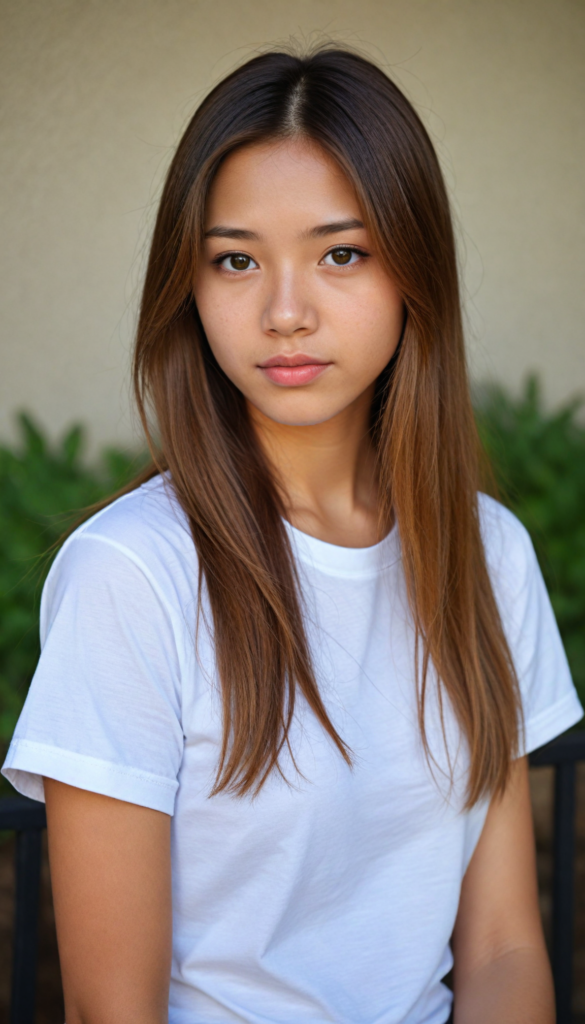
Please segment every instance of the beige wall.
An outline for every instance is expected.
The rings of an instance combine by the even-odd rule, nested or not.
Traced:
[[[94,442],[130,439],[127,368],[137,289],[158,187],[181,128],[201,96],[225,72],[265,43],[321,31],[360,45],[381,60],[417,104],[439,148],[460,223],[474,372],[516,385],[529,369],[541,371],[549,402],[585,389],[585,292],[583,276],[585,261],[585,3],[577,0],[222,0],[1,0],[0,74],[5,109],[0,130],[1,328],[0,436],[8,435],[14,409],[29,407],[55,432],[76,417],[89,423]]]

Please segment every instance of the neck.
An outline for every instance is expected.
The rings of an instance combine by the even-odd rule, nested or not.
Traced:
[[[249,403],[249,413],[255,431],[271,467],[283,499],[286,516],[293,525],[304,532],[330,543],[351,547],[369,546],[379,541],[375,457],[369,433],[369,423],[373,386],[342,412],[324,423],[302,426],[282,424],[270,419]]]

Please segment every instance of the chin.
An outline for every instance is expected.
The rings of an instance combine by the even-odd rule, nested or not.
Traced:
[[[303,418],[297,417],[269,416],[270,419],[284,426],[295,427],[305,427],[316,426],[326,422],[334,417],[330,416],[310,418],[311,417]]]
[[[304,427],[317,426],[330,420],[342,412],[345,406],[337,407],[328,407],[324,402],[305,402],[284,401],[272,403],[252,403],[265,417],[281,425],[291,427]]]

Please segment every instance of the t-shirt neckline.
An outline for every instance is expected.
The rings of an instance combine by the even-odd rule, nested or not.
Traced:
[[[358,577],[375,575],[391,565],[399,559],[400,555],[397,527],[395,523],[384,539],[374,545],[362,548],[352,548],[335,545],[316,538],[299,530],[286,520],[283,520],[296,555],[302,561],[328,574]]]

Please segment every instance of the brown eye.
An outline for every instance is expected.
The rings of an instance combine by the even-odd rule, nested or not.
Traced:
[[[213,262],[224,270],[229,272],[246,271],[250,269],[257,269],[258,265],[250,256],[244,253],[233,253],[225,256],[218,256]]]
[[[323,260],[326,265],[342,267],[352,265],[367,257],[367,253],[361,251],[347,246],[339,246],[327,253]]]
[[[229,269],[240,271],[249,269],[252,261],[249,256],[242,254],[234,254],[228,257]]]
[[[333,251],[331,254],[333,261],[336,265],[345,265],[349,263],[351,259],[352,254],[352,250],[340,248]]]

